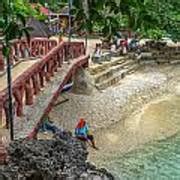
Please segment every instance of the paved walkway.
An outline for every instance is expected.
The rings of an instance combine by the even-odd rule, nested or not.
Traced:
[[[27,59],[28,60],[24,60],[19,63],[13,67],[11,73],[12,71],[12,82],[16,80],[19,76],[32,66],[34,64],[41,59],[37,59],[33,60]],[[7,88],[7,75],[6,73],[0,76],[0,91],[1,91]]]
[[[55,94],[58,90],[60,85],[64,80],[68,73],[75,64],[77,64],[82,57],[77,58],[79,59],[75,59],[69,64],[66,63],[62,65],[62,67],[55,73],[54,77],[52,77],[50,82],[47,83],[45,87],[38,95],[34,100],[34,101],[33,105],[24,107],[24,116],[21,118],[16,118],[15,123],[15,138],[22,138],[29,134],[35,126],[37,122],[43,115],[45,110],[48,106],[52,100]]]
[[[23,73],[32,66],[38,61],[41,59],[26,59],[28,60],[23,60],[13,67],[11,73],[12,71],[12,81],[14,81]],[[4,144],[8,144],[9,140],[9,130],[5,129],[1,127],[0,128],[0,142],[1,140]],[[0,76],[0,91],[1,91],[7,88],[7,74],[5,73],[1,75]]]

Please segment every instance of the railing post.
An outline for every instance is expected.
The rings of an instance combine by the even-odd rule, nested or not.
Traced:
[[[40,86],[43,87],[44,87],[44,83],[45,71],[45,66],[44,66],[40,69],[39,74]]]
[[[30,82],[30,79],[26,81],[25,86],[25,93],[26,101],[26,105],[32,105],[33,103],[33,89]]]
[[[36,72],[32,77],[33,87],[35,96],[36,95],[39,93],[40,89],[39,83],[37,77],[38,79]]]
[[[16,115],[18,116],[22,116],[23,114],[23,102],[24,88],[22,85],[21,87],[20,87],[13,91],[15,92],[13,93],[15,98],[16,104]]]

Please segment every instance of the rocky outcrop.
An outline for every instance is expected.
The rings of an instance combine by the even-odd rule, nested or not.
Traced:
[[[178,43],[170,45],[169,45],[165,42],[153,41],[149,41],[151,42],[147,42],[145,46],[141,48],[141,54],[140,54],[136,57],[138,60],[140,64],[150,64],[155,63],[160,64],[167,63],[172,64],[176,64],[180,63],[180,47]]]
[[[11,143],[8,150],[9,154],[9,164],[0,169],[0,179],[3,180],[67,180],[86,180],[90,179],[109,180],[114,180],[113,176],[104,169],[98,169],[93,165],[87,162],[87,156],[88,154],[85,143],[82,142],[72,137],[70,133],[65,132],[57,135],[54,139],[50,140],[31,140],[33,141],[18,140]]]
[[[92,80],[90,76],[87,71],[86,71],[82,68],[81,68],[77,69],[77,70],[73,77],[73,83],[72,92],[76,94],[83,94],[90,95],[92,93],[93,89],[92,85],[91,84]]]

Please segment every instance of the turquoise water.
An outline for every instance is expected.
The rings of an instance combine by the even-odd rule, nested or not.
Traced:
[[[146,106],[138,113],[134,114],[123,122],[119,123],[112,127],[107,130],[97,133],[97,143],[100,147],[100,151],[92,153],[92,159],[97,165],[102,166],[108,169],[114,175],[116,180],[180,180],[180,96],[169,96],[151,103]]]
[[[143,148],[127,154],[123,156],[117,154],[109,159],[109,163],[105,165],[115,176],[117,180],[121,179],[126,180],[179,180],[180,178],[180,134],[162,141],[156,142],[152,144],[145,145]]]

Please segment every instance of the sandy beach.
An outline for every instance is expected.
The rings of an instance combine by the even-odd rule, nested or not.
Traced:
[[[89,95],[80,95],[70,92],[63,94],[63,97],[69,98],[67,102],[58,105],[51,110],[50,116],[58,126],[60,126],[73,132],[76,124],[79,118],[82,117],[86,119],[95,135],[97,143],[101,149],[97,152],[89,148],[90,154],[89,158],[93,161],[99,156],[103,156],[107,148],[109,153],[114,151],[109,151],[114,143],[115,144],[119,143],[118,149],[121,145],[121,152],[127,152],[146,142],[151,140],[157,137],[160,138],[171,135],[176,132],[174,126],[168,129],[168,125],[159,123],[159,128],[156,122],[148,121],[148,123],[144,123],[140,128],[138,125],[136,130],[135,130],[140,114],[143,116],[143,112],[149,107],[151,103],[156,103],[165,98],[171,98],[170,94],[174,94],[178,95],[180,91],[179,84],[180,83],[179,72],[180,66],[161,66],[150,66],[144,67],[135,73],[124,78],[118,85],[110,87],[100,92],[95,90]],[[161,130],[158,129],[162,126]],[[156,123],[157,127],[154,127]]]

